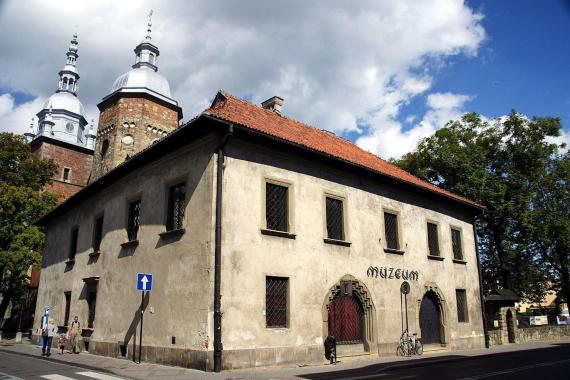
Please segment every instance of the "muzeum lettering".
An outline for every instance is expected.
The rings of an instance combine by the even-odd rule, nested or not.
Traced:
[[[380,267],[370,266],[367,271],[367,277],[373,278],[394,279],[399,279],[415,281],[419,280],[419,272],[417,271],[405,269],[389,267]]]

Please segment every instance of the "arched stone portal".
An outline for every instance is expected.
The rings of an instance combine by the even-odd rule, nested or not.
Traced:
[[[427,345],[431,344],[438,345],[444,345],[447,343],[446,318],[445,301],[437,286],[433,284],[425,286],[426,291],[421,299],[418,299],[419,323],[421,334],[422,344]]]
[[[513,315],[513,314],[510,308],[509,308],[506,313],[507,334],[508,342],[511,343],[516,343],[515,326]]]
[[[337,339],[337,344],[357,344],[362,343],[365,351],[369,352],[375,349],[376,345],[375,318],[375,309],[369,292],[365,285],[352,276],[346,274],[328,291],[323,304],[323,336],[334,335]]]

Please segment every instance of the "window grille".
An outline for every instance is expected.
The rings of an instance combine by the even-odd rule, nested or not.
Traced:
[[[461,239],[461,234],[460,230],[454,229],[452,227],[451,232],[452,242],[452,246],[454,257],[454,259],[459,260],[463,260],[462,244]]]
[[[166,227],[167,231],[171,231],[181,229],[183,228],[183,224],[185,207],[185,183],[181,183],[174,186],[170,187],[169,192],[168,208],[167,219]]]
[[[466,290],[462,289],[456,289],[457,310],[458,316],[458,322],[468,322],[468,311],[466,295]]]
[[[88,292],[86,300],[87,300],[88,308],[88,320],[87,327],[89,328],[93,328],[95,318],[96,302],[97,296],[97,292],[96,290],[92,290]]]
[[[429,254],[432,256],[440,256],[439,244],[438,235],[438,228],[437,224],[427,222],[427,226],[428,238],[428,242]]]
[[[64,291],[65,300],[65,304],[64,317],[63,324],[64,326],[68,326],[69,322],[71,301],[71,291],[66,291],[65,293]]]
[[[64,168],[63,171],[63,181],[65,182],[69,182],[69,178],[70,170],[69,168]]]
[[[386,244],[388,249],[399,249],[398,226],[397,214],[386,212],[384,214],[385,230]]]
[[[267,277],[266,278],[266,327],[287,327],[287,302],[288,278],[276,277]]]
[[[266,219],[267,229],[288,232],[288,189],[286,186],[282,186],[270,183],[266,183]]]
[[[74,260],[77,252],[78,236],[78,228],[75,228],[71,230],[70,243],[69,260]]]
[[[343,210],[343,201],[339,199],[334,198],[326,197],[326,214],[327,232],[327,236],[329,239],[340,240],[344,240],[344,227],[343,225],[344,221]]]
[[[104,222],[103,214],[95,219],[94,229],[93,236],[93,250],[99,253],[103,235],[103,220]]]
[[[128,240],[131,241],[137,240],[138,236],[138,232],[140,224],[140,215],[141,201],[137,200],[129,204],[129,209],[127,230]]]

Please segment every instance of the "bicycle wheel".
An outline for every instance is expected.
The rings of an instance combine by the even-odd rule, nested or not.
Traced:
[[[422,355],[423,353],[423,346],[420,340],[416,340],[415,345],[415,353],[418,355]]]
[[[402,342],[401,341],[397,348],[396,353],[399,356],[408,356],[407,353],[407,349],[406,345]]]

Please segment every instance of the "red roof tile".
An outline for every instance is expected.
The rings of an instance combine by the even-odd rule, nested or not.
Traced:
[[[379,157],[362,149],[350,142],[325,131],[318,129],[281,115],[233,96],[224,92],[219,92],[213,104],[204,113],[229,122],[272,136],[279,138],[360,166],[364,167],[393,178],[445,196],[478,208],[485,207],[473,201],[440,188],[416,177],[400,168],[385,161]]]

